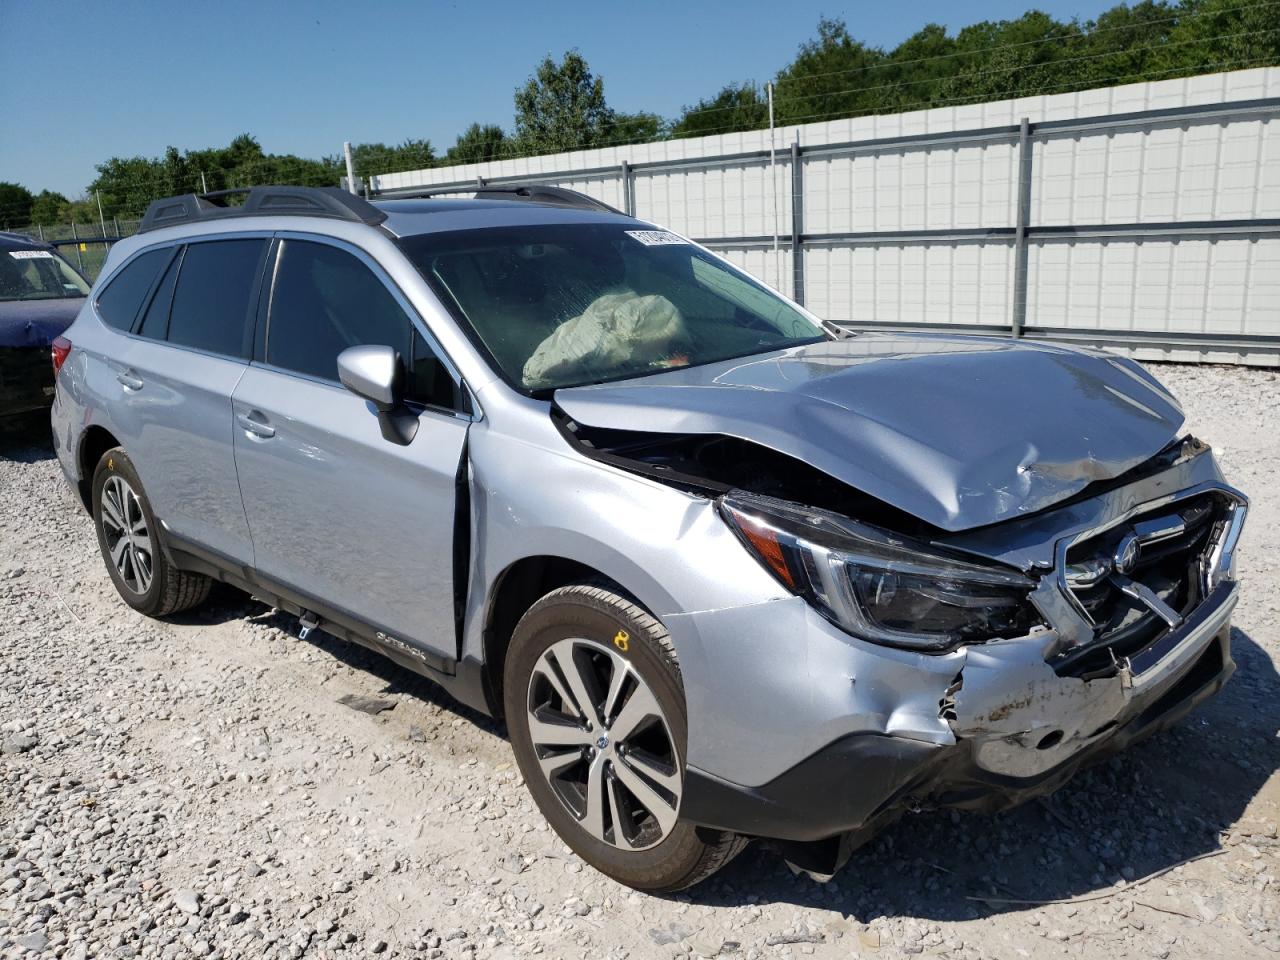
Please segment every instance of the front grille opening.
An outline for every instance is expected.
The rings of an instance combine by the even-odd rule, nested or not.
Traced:
[[[1121,590],[1122,576],[1146,588],[1184,619],[1203,599],[1204,573],[1216,533],[1225,522],[1229,504],[1224,495],[1209,493],[1139,516],[1073,546],[1067,551],[1068,584],[1071,594],[1092,623],[1094,635],[1086,650],[1071,655],[1069,674],[1086,680],[1114,674],[1117,662],[1156,641],[1168,631],[1170,625],[1147,603]],[[1129,569],[1116,577],[1114,558],[1122,550],[1126,537],[1176,521],[1181,524],[1181,531],[1166,538],[1142,543]]]

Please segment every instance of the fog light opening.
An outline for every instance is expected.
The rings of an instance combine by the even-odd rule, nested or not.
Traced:
[[[1062,730],[1054,730],[1042,737],[1037,744],[1036,748],[1039,750],[1046,750],[1051,749],[1059,745],[1063,738],[1064,734]]]

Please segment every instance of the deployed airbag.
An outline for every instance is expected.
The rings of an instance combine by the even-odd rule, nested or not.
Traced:
[[[684,321],[676,307],[665,297],[627,291],[602,295],[592,302],[583,313],[564,322],[536,348],[523,369],[523,380],[531,387],[577,378],[582,372],[624,370],[635,366],[637,362],[663,355],[668,345],[685,332]]]

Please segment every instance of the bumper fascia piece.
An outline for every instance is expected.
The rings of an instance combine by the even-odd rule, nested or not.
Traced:
[[[1052,792],[1079,771],[1180,720],[1198,704],[1217,693],[1235,671],[1230,649],[1230,617],[1237,600],[1237,584],[1221,584],[1186,623],[1151,644],[1142,669],[1123,668],[1113,677],[1089,681],[1059,676],[1025,639],[970,650],[954,702],[939,707],[953,710],[954,743],[934,743],[876,732],[853,733],[839,737],[763,785],[741,786],[690,765],[687,771],[681,816],[702,825],[774,840],[807,843],[840,838],[844,854],[907,810],[931,807],[953,807],[991,812]]]

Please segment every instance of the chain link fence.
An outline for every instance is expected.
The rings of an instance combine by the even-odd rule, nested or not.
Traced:
[[[53,245],[92,282],[98,277],[111,245],[118,240],[132,235],[138,231],[139,219],[111,219],[87,224],[73,221],[69,223],[48,225],[36,225],[13,231]]]

